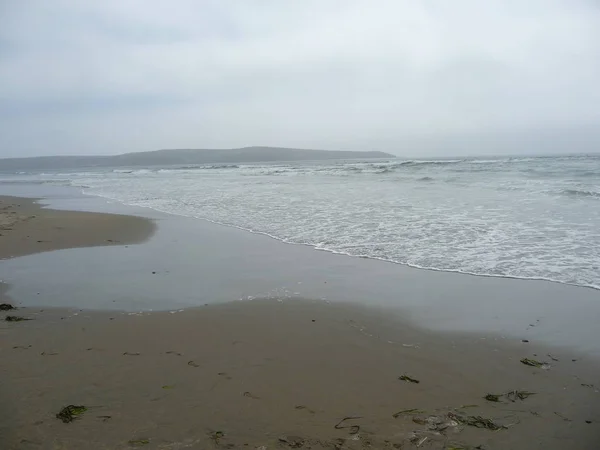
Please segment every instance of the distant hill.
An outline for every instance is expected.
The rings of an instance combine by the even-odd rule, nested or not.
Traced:
[[[391,158],[396,156],[387,153],[374,151],[338,151],[314,150],[268,147],[245,147],[245,148],[221,150],[207,149],[179,149],[132,153],[110,156],[56,156],[21,158],[0,159],[0,171],[33,170],[70,169],[88,167],[148,166],[157,165],[244,163],[257,162],[325,160],[332,159]]]

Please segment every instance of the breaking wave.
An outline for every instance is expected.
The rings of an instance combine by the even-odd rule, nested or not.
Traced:
[[[576,197],[585,197],[600,198],[600,192],[586,190],[572,189],[566,189],[561,192],[565,195]]]

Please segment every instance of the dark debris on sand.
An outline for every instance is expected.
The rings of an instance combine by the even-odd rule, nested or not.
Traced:
[[[399,380],[417,384],[421,382],[420,381],[405,374],[406,375],[401,375],[399,378]]]
[[[522,364],[534,367],[540,368],[544,368],[548,366],[548,364],[547,363],[528,358],[522,358],[520,361]]]
[[[297,436],[282,436],[278,439],[280,444],[282,444],[287,446],[291,448],[299,448],[303,447],[305,443],[305,439],[301,437]]]
[[[5,321],[10,322],[16,322],[32,320],[33,319],[27,318],[25,318],[21,316],[12,316],[10,315],[5,317]]]
[[[479,428],[487,429],[493,431],[507,429],[507,427],[503,425],[498,424],[492,420],[481,416],[463,416],[453,413],[448,413],[448,417],[454,420],[458,423],[474,427]]]
[[[225,433],[223,431],[217,430],[218,431],[213,431],[208,434],[210,439],[216,444],[214,445],[219,445],[220,440],[224,438],[225,437]]]
[[[133,447],[140,447],[146,445],[147,445],[151,442],[150,441],[149,439],[133,439],[128,441],[128,444]]]
[[[69,405],[62,408],[55,416],[59,419],[64,423],[69,423],[73,421],[83,414],[83,413],[87,411],[87,407],[80,405]]]
[[[527,391],[515,390],[500,394],[487,394],[484,399],[491,402],[499,402],[502,397],[514,403],[517,400],[523,400],[527,399],[530,395],[535,395],[535,393]]]
[[[403,415],[410,414],[410,415],[417,414],[423,414],[426,412],[424,411],[419,409],[413,408],[414,409],[409,409],[403,410],[393,414],[392,416],[393,418],[397,418]]]

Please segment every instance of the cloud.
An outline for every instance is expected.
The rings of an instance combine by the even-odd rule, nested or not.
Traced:
[[[375,148],[403,154],[444,153],[444,139],[469,139],[474,136],[524,135],[561,128],[567,134],[583,129],[593,134],[589,127],[600,119],[600,8],[593,1],[567,0],[496,1],[390,0],[306,0],[241,2],[232,0],[130,1],[27,0],[0,5],[0,156],[64,153],[112,153],[163,148],[244,146],[249,145],[304,146],[320,148]],[[420,147],[421,140],[438,144]]]

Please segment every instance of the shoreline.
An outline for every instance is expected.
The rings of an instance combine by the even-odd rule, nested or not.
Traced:
[[[473,280],[465,287],[460,278],[419,273],[418,269],[397,272],[375,261],[347,261],[345,257],[279,246],[279,240],[249,239],[246,232],[237,233],[184,220],[165,220],[152,240],[129,249],[119,234],[111,245],[43,253],[0,261],[15,283],[10,292],[18,310],[0,313],[0,320],[11,314],[30,319],[22,322],[0,321],[0,354],[5,382],[0,389],[0,448],[25,449],[64,448],[125,449],[139,445],[149,449],[206,448],[265,448],[362,449],[366,448],[497,449],[597,449],[600,442],[597,376],[600,372],[597,359],[571,349],[549,345],[535,334],[551,318],[525,315],[521,337],[508,337],[489,326],[485,332],[433,331],[415,319],[409,303],[396,306],[371,300],[412,294],[419,303],[455,289],[479,297],[490,282]],[[192,301],[184,307],[174,304],[170,311],[127,312],[124,304],[133,297]],[[87,406],[88,410],[73,423],[63,424],[54,414],[68,404]],[[267,277],[270,294],[265,298],[235,294]],[[469,417],[481,417],[500,427],[496,432],[467,425]],[[483,309],[458,311],[467,320],[486,322]],[[407,283],[428,286],[443,281],[440,290],[398,290]],[[437,309],[424,305],[425,317],[449,320]],[[548,370],[522,364],[523,358],[551,363]],[[509,397],[512,391],[536,393],[523,399]],[[104,311],[85,308],[100,301],[106,306]],[[498,403],[482,399],[487,394],[500,394]],[[349,284],[357,272],[364,275],[357,286]],[[116,228],[128,216],[113,216]],[[525,282],[497,284],[501,286],[530,286]],[[72,212],[47,209],[73,219]],[[104,214],[80,213],[97,220]],[[307,293],[328,292],[327,299]],[[383,283],[389,272],[394,284]],[[40,231],[44,231],[43,215],[39,216]],[[419,383],[398,379],[405,375]],[[558,287],[532,283],[547,289]]]
[[[364,256],[354,255],[340,251],[329,249],[321,248],[316,244],[309,244],[289,241],[270,234],[266,232],[258,231],[236,225],[209,219],[208,218],[182,214],[171,212],[148,206],[143,206],[125,203],[118,199],[83,192],[84,195],[118,203],[130,208],[141,208],[170,216],[204,221],[211,224],[227,227],[247,232],[255,235],[267,237],[283,244],[292,245],[304,246],[317,251],[322,251],[327,253],[349,257],[366,259],[388,263],[419,270],[448,273],[480,277],[530,281],[541,281],[579,288],[591,289],[595,291],[600,291],[600,285],[591,285],[571,283],[548,278],[538,277],[531,277],[477,273],[453,269],[444,269],[421,266],[405,262],[401,262],[389,259],[371,256]]]

